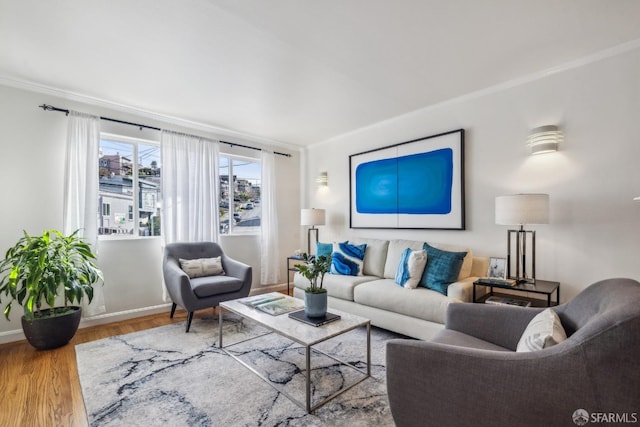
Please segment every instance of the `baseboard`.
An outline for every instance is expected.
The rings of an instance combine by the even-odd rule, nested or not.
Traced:
[[[121,321],[144,316],[165,312],[169,314],[171,303],[167,303],[154,306],[134,309],[111,313],[107,313],[82,319],[78,328],[83,328]],[[22,329],[0,332],[0,344],[9,343],[26,339]],[[251,290],[250,295],[254,295],[271,292],[282,291],[286,291],[287,286],[286,283],[259,287]]]
[[[261,286],[257,288],[252,288],[250,292],[251,296],[265,293],[281,291],[286,291],[287,289],[287,285],[288,284],[285,283],[281,284],[277,284],[271,285]]]
[[[87,318],[83,318],[80,323],[79,328],[83,328],[126,320],[139,317],[166,312],[168,316],[169,314],[171,303],[159,305],[110,313],[103,314]],[[26,339],[21,328],[18,330],[6,331],[0,333],[0,344],[3,344]]]

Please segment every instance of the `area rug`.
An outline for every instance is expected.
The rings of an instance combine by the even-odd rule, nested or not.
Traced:
[[[399,336],[381,329],[371,328],[371,376],[310,414],[295,404],[284,394],[272,387],[244,366],[218,348],[218,323],[216,317],[194,319],[190,332],[185,334],[183,324],[175,324],[77,345],[76,350],[79,375],[89,424],[93,426],[345,426],[394,426],[386,394],[385,369],[385,341]],[[301,402],[305,401],[304,348],[275,334],[268,334],[256,339],[246,340],[267,331],[255,324],[231,314],[225,314],[223,325],[224,346]],[[315,352],[312,358],[312,402],[317,402],[363,375]],[[366,364],[366,330],[361,328],[327,341],[319,346],[321,350],[365,370]]]

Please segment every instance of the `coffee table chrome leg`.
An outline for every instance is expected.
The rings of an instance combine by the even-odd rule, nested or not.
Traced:
[[[219,306],[219,348],[222,349],[223,347],[223,308]]]
[[[368,323],[367,324],[367,376],[369,377],[371,374],[371,326],[370,322]]]
[[[309,413],[311,412],[311,356],[310,358],[311,349],[309,345],[305,346],[306,350],[306,412]]]

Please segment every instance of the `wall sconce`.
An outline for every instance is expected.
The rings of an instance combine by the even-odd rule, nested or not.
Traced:
[[[318,186],[328,186],[328,174],[325,170],[324,172],[320,172],[320,173],[316,179],[316,182]]]
[[[547,126],[543,126],[533,129],[527,139],[527,145],[530,149],[532,155],[558,151],[558,146],[563,140],[563,134],[561,130],[560,131],[556,125],[549,125]]]
[[[515,279],[518,283],[527,282],[535,282],[535,231],[523,229],[526,224],[549,224],[549,194],[516,194],[495,197],[495,223],[499,225],[519,225],[519,230],[508,230],[507,251],[507,277]],[[527,265],[531,267],[531,278],[527,274]],[[512,262],[515,263],[515,274],[512,274]],[[515,254],[512,253],[512,246],[515,246]],[[529,251],[531,258],[526,258]]]

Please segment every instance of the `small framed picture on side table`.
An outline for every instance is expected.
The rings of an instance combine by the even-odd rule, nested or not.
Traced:
[[[489,265],[487,273],[487,277],[491,279],[497,279],[506,280],[506,258],[491,257],[489,261]]]

